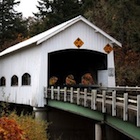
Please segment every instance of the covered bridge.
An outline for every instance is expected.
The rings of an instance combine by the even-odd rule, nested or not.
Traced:
[[[69,74],[73,74],[75,78],[77,83],[80,83],[81,77],[84,73],[90,72],[95,80],[95,84],[107,87],[115,86],[115,71],[114,58],[113,43],[121,47],[121,43],[120,43],[112,37],[100,29],[96,26],[80,15],[74,18],[59,25],[48,30],[29,39],[15,45],[5,50],[0,53],[0,101],[6,101],[8,96],[8,102],[19,104],[23,104],[28,105],[35,107],[43,107],[46,103],[44,96],[44,87],[49,86],[49,78],[52,76],[58,76],[58,85],[62,86],[65,81],[65,77]]]

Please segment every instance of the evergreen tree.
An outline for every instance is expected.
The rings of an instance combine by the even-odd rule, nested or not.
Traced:
[[[40,26],[41,27],[36,34],[39,32],[41,32],[61,23],[79,15],[82,15],[84,10],[83,9],[83,5],[82,1],[76,0],[40,0],[39,2],[38,0],[38,5],[37,7],[39,11],[38,13],[34,13],[35,16],[37,20],[35,23],[35,24]]]
[[[25,22],[23,22],[22,18],[22,14],[17,12],[18,11],[15,11],[14,7],[18,5],[20,3],[19,1],[15,2],[15,0],[0,0],[0,44],[1,48],[0,48],[1,50],[6,48],[16,43],[15,41],[19,35],[20,34],[22,34],[24,36],[27,32],[25,24]]]

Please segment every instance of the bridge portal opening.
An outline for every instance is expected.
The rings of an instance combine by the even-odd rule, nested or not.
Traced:
[[[64,50],[52,52],[48,54],[48,77],[54,76],[58,77],[58,82],[57,84],[61,86],[62,85],[64,85],[66,76],[70,74],[74,75],[77,85],[78,84],[81,82],[81,78],[83,74],[87,73],[91,73],[94,79],[96,85],[98,82],[97,74],[98,70],[106,70],[107,68],[107,55],[105,54],[94,51],[82,49],[66,49],[68,50]]]

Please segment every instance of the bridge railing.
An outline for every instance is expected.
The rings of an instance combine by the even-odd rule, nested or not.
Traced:
[[[63,101],[64,102],[68,102],[74,104],[80,105],[91,109],[99,111],[103,113],[106,113],[115,117],[117,117],[121,119],[123,119],[123,121],[128,121],[134,123],[138,128],[140,125],[140,87],[109,87],[89,88],[82,88],[76,87],[78,88],[72,87],[56,87],[52,86],[50,87],[46,87],[44,88],[45,98],[53,100]]]

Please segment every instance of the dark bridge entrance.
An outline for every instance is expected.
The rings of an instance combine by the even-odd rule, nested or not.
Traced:
[[[65,81],[66,76],[70,74],[73,74],[77,83],[77,84],[81,82],[81,76],[86,73],[89,72],[91,73],[94,78],[94,79],[97,84],[98,79],[97,78],[97,70],[103,70],[107,69],[107,55],[105,54],[94,51],[89,50],[75,49],[67,49],[69,50],[65,50],[53,52],[48,54],[49,68],[48,73],[48,77],[55,76],[57,76],[59,80],[58,79],[58,84],[61,85],[63,85]]]

